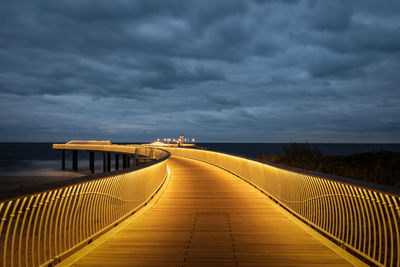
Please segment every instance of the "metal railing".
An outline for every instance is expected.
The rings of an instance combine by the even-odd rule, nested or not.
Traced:
[[[374,264],[388,266],[400,266],[400,237],[399,233],[400,213],[400,195],[398,190],[360,181],[300,170],[215,152],[203,150],[165,147],[172,155],[186,157],[206,162],[227,170],[252,184],[264,192],[281,205],[314,228],[333,240],[339,245],[359,255]]]
[[[156,160],[140,166],[103,174],[72,179],[60,186],[59,184],[45,185],[45,189],[31,194],[0,200],[0,266],[27,266],[54,265],[81,247],[89,243],[95,238],[132,214],[146,203],[159,189],[163,183],[167,174],[167,160],[170,154],[160,149],[130,146],[109,145],[105,146],[87,145],[54,145],[59,148],[103,151],[123,153],[138,153]]]

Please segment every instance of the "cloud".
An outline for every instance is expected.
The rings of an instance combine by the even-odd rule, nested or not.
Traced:
[[[400,129],[395,119],[400,116],[399,74],[400,68],[400,4],[396,0],[386,1],[384,5],[373,0],[357,1],[290,0],[220,1],[149,1],[107,0],[93,1],[64,0],[55,2],[31,1],[5,2],[0,5],[0,140],[26,140],[47,141],[76,138],[109,138],[119,141],[147,141],[162,136],[175,135],[182,132],[204,141],[260,141],[269,142],[314,141],[399,141]]]

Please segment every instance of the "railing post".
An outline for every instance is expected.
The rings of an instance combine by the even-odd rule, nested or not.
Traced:
[[[90,154],[89,165],[91,173],[94,173],[94,152],[93,151],[89,152]]]
[[[73,155],[73,161],[72,159],[73,166],[73,170],[77,171],[78,169],[78,151],[76,150],[74,150],[72,151]]]
[[[123,158],[122,163],[123,164],[122,168],[125,169],[126,167],[126,156],[127,155],[123,154]]]
[[[118,170],[119,168],[119,155],[117,152],[115,155],[115,170]]]
[[[65,150],[62,150],[62,170],[65,170]]]
[[[107,172],[110,172],[111,170],[111,153],[108,152],[107,155]]]

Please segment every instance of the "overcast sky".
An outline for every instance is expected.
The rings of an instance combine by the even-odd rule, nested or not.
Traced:
[[[0,141],[67,141],[71,139],[108,139],[127,142],[150,141],[160,138],[177,136],[181,133],[196,138],[200,142],[305,142],[400,142],[400,0],[353,0],[317,1],[275,0],[236,1],[208,0],[194,1],[70,0],[54,1],[0,1]]]

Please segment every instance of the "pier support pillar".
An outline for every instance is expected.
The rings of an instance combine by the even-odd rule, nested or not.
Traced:
[[[65,170],[65,150],[62,150],[62,170]]]
[[[131,159],[130,156],[127,156],[127,167],[130,168],[130,163]]]
[[[90,152],[88,153],[90,153],[89,164],[90,172],[93,173],[94,173],[95,170],[94,165],[94,152],[92,151]]]
[[[74,150],[73,152],[72,150],[73,157],[72,161],[73,165],[73,170],[77,171],[78,169],[78,151]]]
[[[105,152],[103,152],[103,172],[106,172],[107,168],[106,170],[107,163],[107,159],[106,161],[107,157],[107,153]]]
[[[123,158],[123,163],[122,161],[123,165],[123,169],[125,169],[127,166],[127,157],[124,153]]]
[[[111,153],[107,153],[107,172],[110,172],[111,170]]]
[[[118,170],[119,168],[119,154],[115,154],[115,170]]]

